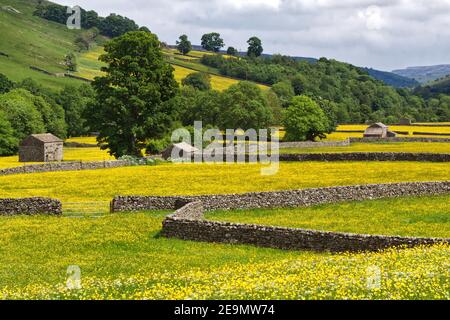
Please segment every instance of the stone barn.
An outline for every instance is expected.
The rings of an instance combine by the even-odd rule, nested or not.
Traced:
[[[162,152],[162,158],[166,160],[170,158],[172,158],[172,154],[176,155],[175,159],[171,159],[174,160],[179,159],[183,159],[183,156],[187,156],[189,157],[193,155],[195,153],[199,151],[199,149],[194,147],[191,145],[187,143],[183,142],[180,143],[172,144]]]
[[[48,134],[33,134],[24,139],[20,144],[19,149],[19,162],[40,162],[63,161],[63,140],[57,137],[52,134],[46,133]]]
[[[382,123],[375,123],[367,128],[364,133],[364,137],[375,138],[382,138],[395,137],[397,134],[395,132],[389,131],[389,127]]]

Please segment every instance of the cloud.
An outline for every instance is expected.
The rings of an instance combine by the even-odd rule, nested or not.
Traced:
[[[174,0],[168,1],[146,0],[110,0],[106,1],[70,0],[55,0],[68,6],[78,4],[87,9],[93,9],[104,15],[114,12],[134,19],[138,24],[147,26],[164,41],[173,44],[180,34],[187,34],[194,44],[198,44],[203,33],[214,31],[220,32],[226,43],[242,50],[246,50],[246,39],[256,35],[262,39],[265,52],[272,53],[280,53],[299,56],[329,57],[359,65],[388,70],[407,66],[449,63],[448,53],[450,49],[450,0],[259,0]]]

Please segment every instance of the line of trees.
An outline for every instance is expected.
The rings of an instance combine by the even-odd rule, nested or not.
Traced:
[[[204,50],[213,52],[218,53],[225,45],[224,41],[219,33],[215,32],[211,32],[203,35],[201,39],[201,45]],[[247,42],[248,45],[247,56],[254,58],[261,56],[263,52],[262,41],[257,37],[255,36],[250,38]],[[181,35],[176,43],[178,51],[182,54],[185,55],[192,51],[192,47],[191,43],[188,39],[187,35]],[[228,55],[236,56],[239,53],[238,50],[230,46],[226,51]]]
[[[106,17],[100,17],[97,12],[92,10],[88,11],[81,9],[81,27],[84,29],[90,29],[94,28],[98,30],[100,34],[109,37],[116,37],[126,33],[126,32],[139,30],[139,26],[131,19],[113,13]],[[61,5],[50,3],[46,3],[44,4],[39,4],[34,12],[34,15],[52,21],[62,24],[66,24],[68,18],[71,14],[67,14],[67,7]]]

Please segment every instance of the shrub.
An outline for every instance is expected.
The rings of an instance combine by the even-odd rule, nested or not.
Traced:
[[[0,156],[6,156],[15,154],[17,151],[18,143],[18,139],[14,135],[14,131],[6,116],[4,112],[0,111]]]
[[[211,84],[210,75],[205,73],[199,72],[195,72],[197,73],[192,73],[182,80],[182,84],[185,86],[191,86],[197,89],[202,91],[206,91],[211,89]]]

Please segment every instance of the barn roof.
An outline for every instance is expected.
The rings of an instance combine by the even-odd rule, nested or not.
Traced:
[[[63,142],[63,140],[54,135],[50,133],[46,133],[44,134],[32,134],[31,136],[45,143],[59,142]]]
[[[50,133],[45,133],[47,134],[33,134],[29,136],[22,141],[21,145],[27,145],[30,143],[34,143],[31,141],[38,141],[45,144],[46,143],[61,143],[64,141],[63,140]]]
[[[369,128],[373,127],[388,128],[388,126],[380,122],[376,122],[378,123],[375,123],[370,126],[369,127]]]

